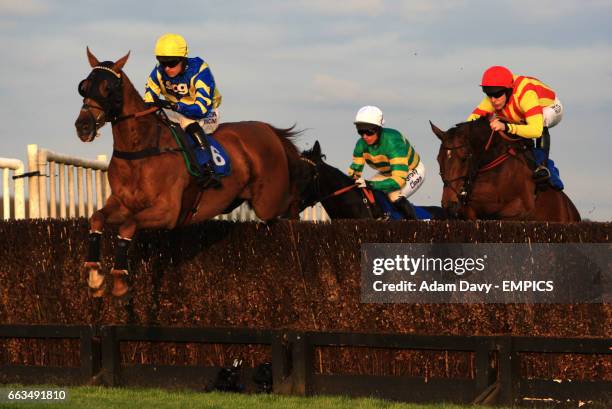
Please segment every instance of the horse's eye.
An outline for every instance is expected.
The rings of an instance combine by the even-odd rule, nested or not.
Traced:
[[[87,89],[87,79],[85,79],[81,81],[78,86],[78,93],[83,97],[87,96],[86,95]]]

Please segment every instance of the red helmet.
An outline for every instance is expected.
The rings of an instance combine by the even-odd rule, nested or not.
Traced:
[[[482,77],[481,87],[488,87],[492,86],[497,87],[512,88],[514,82],[513,75],[511,71],[505,67],[501,66],[492,66],[485,71]]]

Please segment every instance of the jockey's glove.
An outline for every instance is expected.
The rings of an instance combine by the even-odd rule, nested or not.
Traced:
[[[154,105],[155,105],[161,108],[168,109],[175,111],[177,111],[178,107],[179,106],[175,103],[171,102],[167,100],[160,100],[162,99],[155,101]]]
[[[368,181],[362,178],[360,178],[355,180],[355,184],[360,188],[371,188],[371,186],[370,181]]]

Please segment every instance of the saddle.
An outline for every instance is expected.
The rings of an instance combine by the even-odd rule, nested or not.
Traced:
[[[195,149],[197,146],[187,132],[182,129],[179,125],[171,121],[167,121],[167,125],[169,126],[173,136],[182,152],[186,167],[189,173],[196,178],[202,176],[200,170],[202,166],[210,162],[216,174],[222,177],[227,176],[231,173],[231,164],[230,159],[222,145],[210,135],[207,135],[211,148],[210,150]]]

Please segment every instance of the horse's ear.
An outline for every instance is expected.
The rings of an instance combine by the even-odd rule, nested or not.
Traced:
[[[313,154],[320,158],[321,155],[321,149],[318,139],[313,146],[312,150]]]
[[[129,58],[130,52],[129,50],[128,53],[124,56],[115,62],[113,66],[113,70],[117,72],[122,70],[123,67]]]
[[[430,121],[429,121],[431,128],[434,134],[442,141],[443,141],[446,135],[446,133],[445,132],[441,130]]]
[[[89,49],[87,46],[86,51],[87,49],[87,55],[90,65],[92,68],[97,66],[99,65],[99,61],[98,60]]]

